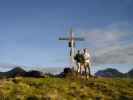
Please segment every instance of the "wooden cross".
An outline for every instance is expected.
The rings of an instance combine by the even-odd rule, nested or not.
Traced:
[[[69,54],[70,58],[70,65],[73,69],[74,67],[74,62],[75,48],[75,42],[78,41],[82,41],[86,40],[82,37],[74,37],[74,34],[72,29],[70,29],[70,31],[69,35],[70,33],[69,37],[59,37],[59,40],[64,40],[68,41],[68,46],[70,49],[70,56]]]

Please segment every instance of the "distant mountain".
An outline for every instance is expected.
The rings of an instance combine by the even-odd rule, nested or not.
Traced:
[[[20,67],[15,67],[17,68],[13,68],[12,70],[5,72],[0,72],[0,76],[1,78],[4,77],[14,77],[18,76],[29,77],[42,77],[43,75],[43,73],[39,71],[34,70],[28,71],[26,71]]]
[[[29,71],[24,74],[24,76],[29,77],[43,77],[43,73],[39,71],[33,70]]]
[[[133,78],[133,69],[130,70],[130,71],[126,73],[126,76],[129,77]]]
[[[22,65],[8,64],[1,64],[0,62],[0,72],[6,72],[10,70],[19,66],[20,67],[26,71],[35,70],[40,71],[44,73],[47,73],[58,74],[65,68],[61,67],[55,67],[57,66],[53,67],[39,66],[26,66]]]
[[[124,77],[124,74],[115,69],[111,68],[108,68],[104,70],[101,70],[95,73],[96,76],[111,77]]]
[[[11,70],[7,72],[5,72],[5,74],[8,78],[9,77],[22,76],[24,76],[26,72],[25,70],[19,67],[15,67],[17,68],[14,68]]]

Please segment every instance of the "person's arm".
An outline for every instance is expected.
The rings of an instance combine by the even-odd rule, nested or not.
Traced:
[[[75,55],[74,58],[74,60],[77,60],[77,55]]]
[[[90,55],[91,54],[89,54],[90,66],[92,65],[92,59]]]
[[[92,59],[90,57],[90,56],[89,52],[86,56],[86,60]]]

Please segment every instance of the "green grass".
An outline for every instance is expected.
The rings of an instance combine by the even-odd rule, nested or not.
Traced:
[[[95,78],[97,79],[92,78],[87,80],[83,79],[65,78],[48,77],[46,78],[31,78],[15,77],[17,78],[1,79],[0,82],[0,100],[133,100],[133,80],[131,79],[113,78],[115,79],[109,78]]]

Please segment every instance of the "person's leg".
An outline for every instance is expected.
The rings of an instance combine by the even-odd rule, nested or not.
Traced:
[[[87,64],[87,65],[89,76],[91,76],[90,65],[90,63]]]
[[[80,74],[82,74],[82,64],[80,64]]]
[[[87,79],[87,67],[85,65],[85,75]]]
[[[84,75],[85,71],[85,66],[86,65],[82,64],[81,69],[81,75]]]
[[[81,63],[80,68],[80,73],[82,76],[82,69],[83,65]]]
[[[77,63],[78,69],[77,70],[79,74],[80,71],[80,65],[81,67],[80,63]]]
[[[78,72],[79,67],[77,62],[76,65],[77,67],[76,72]]]

